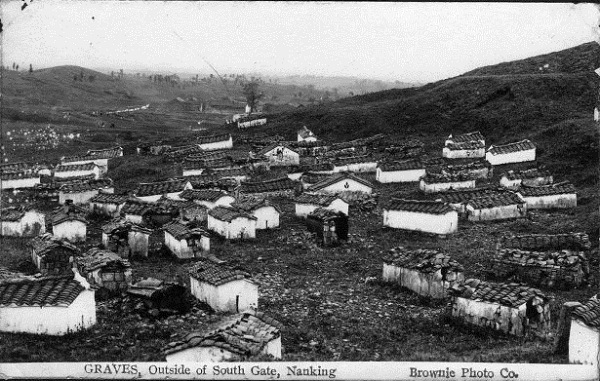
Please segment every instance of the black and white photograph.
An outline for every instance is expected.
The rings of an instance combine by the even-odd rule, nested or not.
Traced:
[[[600,5],[588,3],[243,2],[7,0],[0,2],[0,378],[23,377],[323,380],[327,379],[486,380],[594,380],[600,376],[599,138],[600,134]]]

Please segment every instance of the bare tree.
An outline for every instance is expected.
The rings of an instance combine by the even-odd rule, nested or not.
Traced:
[[[246,98],[247,102],[250,107],[250,112],[256,111],[256,108],[260,99],[264,97],[263,93],[259,92],[259,86],[257,82],[253,81],[246,83],[243,87],[243,93]]]

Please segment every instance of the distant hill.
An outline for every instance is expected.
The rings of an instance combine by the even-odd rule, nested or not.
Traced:
[[[243,102],[245,98],[242,91],[242,84],[229,79],[207,78],[208,80],[194,83],[190,78],[179,78],[171,82],[154,82],[151,76],[139,73],[120,76],[115,72],[111,75],[77,66],[60,66],[32,71],[34,72],[7,70],[3,72],[3,93],[5,104],[4,116],[10,118],[17,109],[19,113],[38,112],[45,107],[50,107],[89,112],[96,110],[118,109],[134,105],[142,105],[150,103],[156,108],[167,111],[172,108],[176,110],[187,109],[199,110],[200,104],[225,103],[233,101]],[[263,103],[278,104],[309,104],[318,102],[326,96],[324,91],[313,88],[309,89],[297,85],[270,83],[263,80],[258,88],[264,93]],[[192,104],[182,104],[178,99],[195,99]]]
[[[14,105],[31,106],[35,105],[60,106],[75,108],[84,107],[92,105],[99,107],[118,106],[134,104],[141,102],[127,87],[125,83],[120,83],[109,76],[99,72],[76,66],[60,66],[50,68],[35,70],[31,73],[26,71],[12,71],[4,70],[3,75],[3,94],[8,105]]]
[[[313,86],[318,89],[325,90],[332,92],[334,91],[341,95],[347,96],[349,94],[355,95],[386,90],[420,86],[422,84],[397,81],[387,81],[354,77],[332,76],[298,75],[289,75],[291,76],[276,77],[277,82],[283,84],[292,84],[302,86]]]

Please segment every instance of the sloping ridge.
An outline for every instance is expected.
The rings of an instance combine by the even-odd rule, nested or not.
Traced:
[[[587,73],[594,70],[600,66],[600,45],[595,42],[590,42],[578,46],[560,51],[519,60],[482,67],[468,72],[461,76],[501,75],[543,74],[556,73]]]
[[[595,43],[588,43],[567,50],[527,59],[474,70],[464,75],[433,83],[418,88],[389,90],[345,99],[325,105],[314,106],[273,115],[269,118],[274,122],[265,128],[292,135],[298,127],[305,125],[323,139],[352,139],[379,133],[394,135],[419,134],[437,134],[449,131],[457,133],[479,130],[491,139],[497,141],[510,136],[515,138],[529,135],[537,130],[567,119],[580,118],[593,110],[598,90],[598,77],[592,69],[600,65],[600,47]],[[553,72],[540,73],[538,69],[541,62],[552,62],[557,69]],[[568,68],[572,62],[575,68]]]

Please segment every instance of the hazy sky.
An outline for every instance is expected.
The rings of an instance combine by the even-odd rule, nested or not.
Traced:
[[[427,82],[457,75],[480,66],[503,62],[564,49],[594,40],[597,35],[598,9],[592,4],[434,3],[380,3],[316,2],[298,3],[276,2],[261,3],[102,1],[34,1],[21,12],[21,1],[0,1],[1,17],[5,30],[2,34],[3,65],[16,63],[25,68],[31,63],[37,68],[68,64],[78,65],[90,68],[137,69],[210,73],[209,61],[220,73],[251,72],[356,76],[393,80]]]

